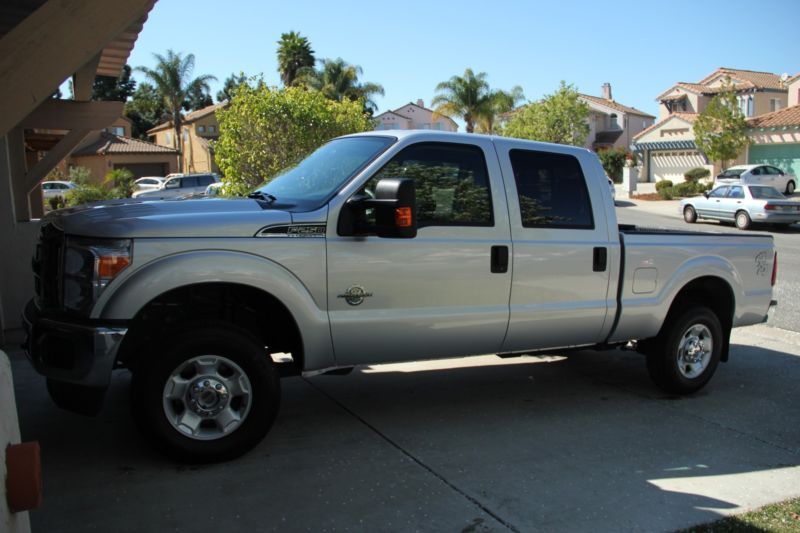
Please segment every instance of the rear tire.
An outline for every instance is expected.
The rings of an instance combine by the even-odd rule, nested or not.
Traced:
[[[741,230],[745,230],[749,228],[751,224],[751,220],[747,212],[743,211],[738,211],[735,216],[735,224],[737,228]]]
[[[708,308],[700,305],[692,305],[668,320],[658,337],[648,342],[647,359],[647,368],[651,378],[657,386],[667,392],[675,394],[689,394],[695,392],[705,386],[713,375],[719,362],[724,339],[721,324],[716,314]]]
[[[687,205],[683,211],[683,215],[685,222],[690,223],[695,223],[697,220],[697,214],[695,210],[691,205]]]
[[[787,184],[785,192],[787,195],[791,195],[794,193],[795,189],[795,185],[794,181],[789,181]]]
[[[144,436],[166,455],[180,462],[204,463],[230,460],[244,454],[261,441],[275,421],[280,401],[280,384],[276,368],[262,342],[245,330],[232,325],[217,324],[195,325],[176,334],[171,341],[135,369],[131,387],[131,405],[134,417]]]

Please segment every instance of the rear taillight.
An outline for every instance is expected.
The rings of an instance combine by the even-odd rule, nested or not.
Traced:
[[[764,207],[765,210],[769,211],[776,210],[778,206],[770,204],[766,204]]]
[[[775,287],[777,277],[778,263],[777,256],[777,252],[774,253],[773,270],[772,268],[771,285]]]

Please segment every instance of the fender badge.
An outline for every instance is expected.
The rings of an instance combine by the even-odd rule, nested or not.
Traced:
[[[364,300],[365,298],[374,296],[371,292],[366,292],[364,288],[360,286],[355,285],[348,288],[345,293],[337,296],[339,298],[344,298],[349,305],[354,306],[360,305]]]
[[[756,275],[764,277],[767,274],[768,258],[769,257],[767,252],[761,252],[755,256],[755,271]]]

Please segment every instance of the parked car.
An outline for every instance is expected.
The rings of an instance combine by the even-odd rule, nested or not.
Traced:
[[[739,229],[747,229],[754,223],[763,223],[788,225],[800,222],[800,203],[788,199],[772,186],[750,185],[739,183],[732,185],[721,185],[700,196],[682,200],[680,205],[684,220],[688,223],[693,223],[699,218],[734,222]]]
[[[24,311],[30,361],[48,380],[48,391],[58,406],[89,412],[99,410],[114,369],[130,368],[134,417],[145,435],[163,450],[183,461],[229,460],[256,445],[270,429],[279,406],[281,376],[345,372],[357,365],[499,353],[506,357],[544,350],[624,346],[634,340],[656,385],[673,394],[690,394],[707,384],[721,361],[727,361],[731,328],[766,321],[778,270],[773,236],[685,233],[619,226],[609,198],[607,179],[596,154],[581,148],[507,138],[408,129],[385,135],[373,131],[334,139],[245,198],[149,203],[115,202],[53,212],[43,220],[33,262],[35,295]],[[277,362],[269,354],[291,354]]]
[[[42,196],[45,201],[58,196],[64,197],[69,191],[77,187],[77,184],[71,181],[45,181],[41,183]]]
[[[731,184],[739,182],[749,185],[764,185],[773,187],[779,191],[783,191],[787,194],[793,194],[796,188],[796,178],[792,173],[787,173],[776,167],[770,165],[756,164],[749,165],[739,165],[728,168],[717,176],[716,181],[719,184]]]
[[[148,191],[157,190],[161,188],[166,180],[166,177],[147,176],[149,177],[142,177],[134,181],[133,185],[137,189],[133,192],[140,191]]]
[[[198,193],[204,193],[206,189],[211,183],[215,183],[219,181],[218,177],[214,174],[190,174],[177,176],[167,179],[160,189],[148,191],[138,191],[131,195],[135,198],[150,199],[158,199],[177,198]]]

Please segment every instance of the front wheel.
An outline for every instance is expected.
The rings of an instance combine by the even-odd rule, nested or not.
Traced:
[[[687,205],[683,211],[683,215],[685,222],[690,223],[695,223],[697,219],[697,214],[695,210],[691,205]]]
[[[179,461],[204,463],[228,460],[242,455],[263,439],[277,416],[280,394],[280,385],[276,369],[263,344],[246,331],[234,326],[207,325],[183,330],[135,370],[131,388],[131,404],[136,421],[145,436],[167,455]]]
[[[787,184],[785,192],[787,195],[791,195],[794,193],[795,189],[795,185],[794,181],[789,181]]]
[[[718,365],[724,340],[721,324],[716,314],[707,307],[696,305],[685,310],[667,323],[657,338],[653,339],[647,352],[647,368],[652,380],[665,391],[676,394],[687,394],[697,391],[707,384],[713,375]]]
[[[737,228],[741,230],[745,230],[749,228],[751,224],[751,220],[747,212],[743,211],[738,211],[735,216],[735,224]]]

